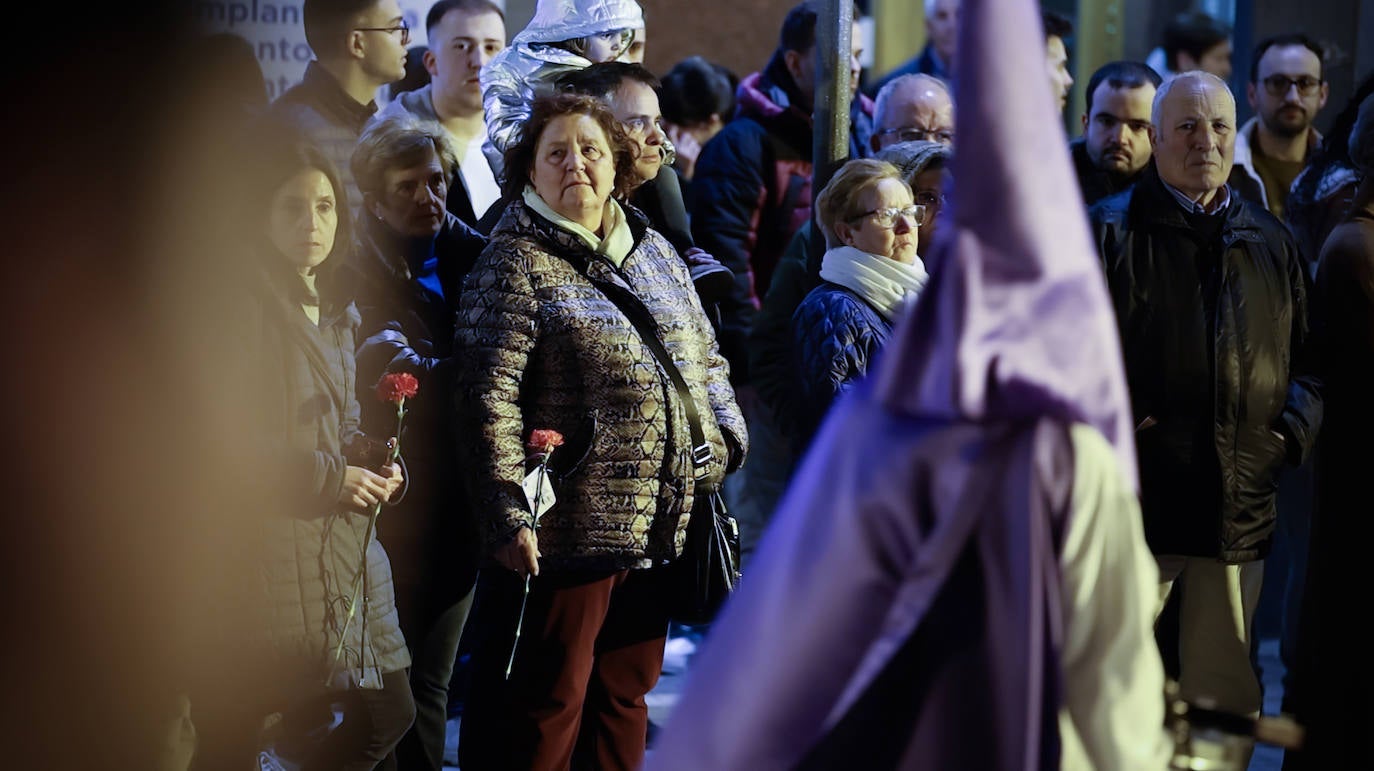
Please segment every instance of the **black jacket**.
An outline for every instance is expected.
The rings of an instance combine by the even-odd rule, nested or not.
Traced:
[[[362,321],[357,354],[357,387],[363,425],[375,438],[395,435],[396,409],[375,397],[374,386],[384,373],[411,372],[419,381],[418,395],[408,400],[401,447],[408,471],[408,489],[403,499],[379,518],[379,532],[392,558],[403,629],[413,634],[464,595],[475,577],[480,545],[476,522],[459,483],[457,437],[453,404],[453,348],[456,307],[464,278],[487,242],[450,213],[435,239],[403,239],[371,216],[361,223],[350,276]],[[417,277],[428,257],[437,257],[437,288]]]
[[[1349,759],[1362,756],[1367,738],[1349,728],[1372,714],[1365,696],[1374,685],[1374,673],[1363,665],[1369,653],[1364,636],[1350,634],[1349,588],[1368,581],[1368,566],[1363,562],[1374,534],[1369,497],[1370,437],[1374,432],[1374,259],[1374,179],[1367,178],[1358,188],[1346,217],[1334,227],[1321,250],[1313,300],[1314,328],[1320,346],[1319,360],[1327,418],[1316,455],[1316,507],[1313,513],[1307,575],[1296,654],[1289,670],[1291,686],[1285,688],[1284,711],[1292,710],[1308,732],[1302,751],[1285,753],[1284,771],[1312,771],[1349,766]]]
[[[439,430],[429,418],[439,419],[440,401],[426,398],[428,394],[452,393],[449,388],[427,383],[427,379],[449,367],[454,335],[454,312],[464,277],[484,247],[487,240],[450,213],[432,243],[399,239],[388,227],[371,218],[364,218],[354,256],[351,283],[362,321],[359,337],[357,388],[363,409],[363,422],[378,433],[394,429],[394,412],[388,405],[380,405],[370,392],[380,377],[389,372],[411,372],[421,383],[421,393],[408,409],[437,411],[430,417],[414,411],[406,420],[407,431]],[[436,257],[440,293],[413,277],[426,257]],[[426,440],[407,450],[427,455],[434,445]],[[380,412],[380,421],[371,419],[373,411]]]
[[[1322,413],[1317,381],[1306,357],[1308,338],[1307,276],[1293,238],[1277,219],[1234,193],[1219,220],[1187,214],[1164,186],[1152,164],[1133,189],[1102,200],[1089,213],[1118,319],[1134,413],[1146,535],[1155,553],[1215,557],[1234,563],[1260,559],[1267,553],[1275,520],[1275,491],[1282,462],[1300,463],[1313,448]]]

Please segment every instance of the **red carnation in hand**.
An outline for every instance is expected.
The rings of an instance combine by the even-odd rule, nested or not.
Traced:
[[[531,452],[539,452],[546,453],[551,452],[553,448],[560,446],[564,443],[564,437],[557,431],[549,429],[538,429],[531,432],[525,447]]]
[[[376,392],[380,401],[399,405],[403,400],[414,397],[418,391],[418,382],[414,375],[404,372],[386,374],[379,381],[376,387]]]

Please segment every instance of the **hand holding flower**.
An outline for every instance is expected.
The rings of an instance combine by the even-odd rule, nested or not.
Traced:
[[[404,482],[399,439],[405,414],[405,401],[418,393],[418,381],[411,373],[389,373],[381,377],[374,390],[379,401],[395,405],[397,420],[397,433],[386,442],[385,464],[380,466],[381,475],[360,466],[347,466],[339,502],[370,514],[366,532],[364,537],[346,615],[334,653],[336,667],[343,660],[348,629],[355,617],[362,615],[363,634],[366,635],[367,613],[368,553],[376,532],[376,526],[382,504],[390,500]]]
[[[560,432],[550,429],[534,429],[524,444],[527,454],[526,463],[535,462],[538,468],[526,479],[525,491],[531,508],[532,522],[529,527],[520,527],[507,542],[496,550],[494,557],[503,566],[514,571],[524,579],[524,591],[515,632],[515,639],[506,670],[506,678],[510,677],[521,632],[526,605],[529,594],[531,577],[539,574],[539,559],[542,555],[538,548],[537,530],[544,507],[543,501],[549,460],[555,448],[564,445],[564,438]],[[535,482],[532,491],[528,486],[531,479]]]
[[[357,466],[348,466],[345,471],[344,480],[338,499],[340,503],[366,513],[390,497],[395,488],[391,487],[388,479],[368,469]]]
[[[405,482],[402,469],[399,463],[392,462],[383,467],[380,472],[385,476],[387,488],[387,494],[385,500],[390,501],[392,497],[396,492]]]

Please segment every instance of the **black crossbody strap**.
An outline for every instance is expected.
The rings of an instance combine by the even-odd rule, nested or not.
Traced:
[[[692,445],[692,458],[696,479],[704,476],[706,467],[712,459],[713,453],[706,440],[697,406],[681,373],[661,339],[656,321],[640,299],[628,288],[591,276],[586,264],[570,258],[569,261],[579,272],[621,310],[634,327],[667,374],[684,406],[686,413]]]

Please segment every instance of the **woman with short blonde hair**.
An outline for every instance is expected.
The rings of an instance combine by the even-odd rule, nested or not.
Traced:
[[[808,441],[836,397],[865,375],[876,354],[890,337],[895,320],[926,283],[927,274],[917,252],[920,226],[926,217],[926,207],[914,204],[913,194],[898,168],[884,161],[856,158],[839,169],[817,198],[817,218],[829,244],[819,273],[823,283],[808,294],[793,314],[793,339],[801,386],[800,433]]]

